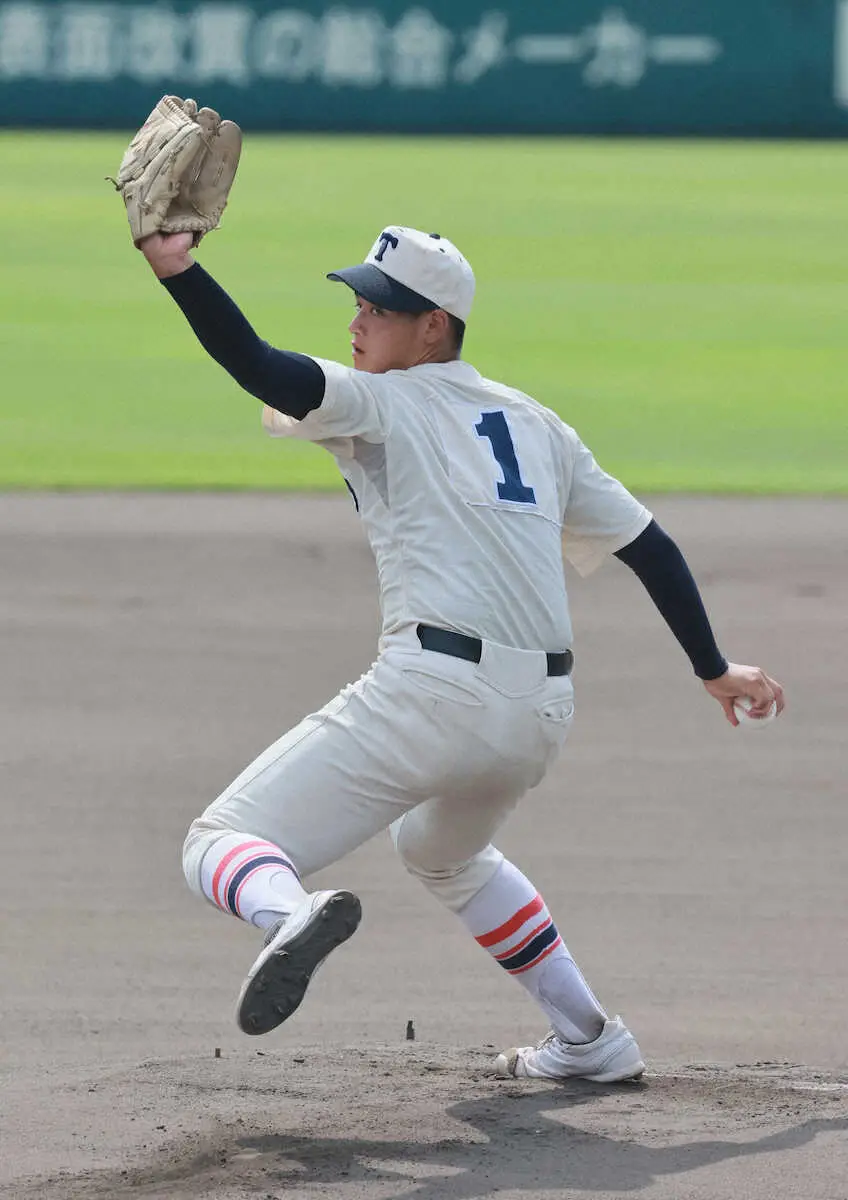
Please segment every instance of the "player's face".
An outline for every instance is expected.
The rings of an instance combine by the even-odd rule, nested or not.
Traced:
[[[418,315],[395,312],[379,308],[360,296],[355,296],[356,313],[350,324],[353,364],[356,369],[372,373],[382,373],[395,369],[406,369],[419,363],[428,356],[428,342],[425,322]]]

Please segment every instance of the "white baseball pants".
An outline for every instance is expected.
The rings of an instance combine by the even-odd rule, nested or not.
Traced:
[[[222,834],[242,833],[273,842],[291,859],[302,878],[334,862],[388,826],[405,865],[449,908],[457,912],[489,881],[503,857],[491,844],[493,834],[526,791],[538,784],[565,741],[573,716],[573,689],[570,677],[548,677],[545,653],[517,650],[484,641],[480,664],[421,649],[414,628],[384,638],[379,657],[368,673],[269,747],[191,824],[182,861],[189,886],[200,894],[200,866],[205,853]]]

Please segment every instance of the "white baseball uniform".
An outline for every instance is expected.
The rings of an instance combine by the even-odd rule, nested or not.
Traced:
[[[318,359],[327,380],[323,402],[299,421],[266,406],[262,422],[271,436],[295,436],[317,442],[333,454],[357,502],[377,564],[383,621],[378,660],[367,674],[276,742],[255,760],[190,828],[183,862],[190,885],[201,892],[201,862],[208,846],[225,832],[248,833],[283,849],[302,877],[326,866],[389,825],[406,865],[457,912],[478,892],[503,861],[490,838],[524,792],[538,783],[564,742],[574,709],[571,678],[547,675],[547,654],[572,647],[572,635],[561,553],[584,575],[641,534],[652,516],[620,483],[603,472],[573,430],[531,398],[481,376],[470,364],[457,360],[375,375]],[[422,648],[416,632],[419,622],[483,639],[479,664]]]

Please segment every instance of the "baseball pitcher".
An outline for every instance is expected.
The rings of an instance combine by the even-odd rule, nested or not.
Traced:
[[[627,488],[603,471],[573,429],[534,399],[481,374],[460,355],[476,286],[470,264],[446,237],[393,224],[380,229],[363,262],[329,273],[352,292],[351,366],[275,348],[259,338],[232,299],[189,254],[199,237],[216,224],[223,207],[220,195],[209,206],[213,223],[179,232],[132,230],[141,251],[209,354],[263,405],[262,422],[268,435],[312,440],[332,454],[353,497],[376,560],[383,622],[378,654],[369,672],[270,746],[191,824],[182,859],[189,886],[214,906],[265,931],[264,944],[240,991],[236,1018],[245,1034],[266,1034],[295,1013],[319,964],[356,931],[361,902],[347,890],[309,891],[308,879],[387,827],[405,865],[539,1005],[551,1031],[538,1045],[513,1048],[497,1057],[501,1075],[609,1082],[637,1078],[645,1068],[640,1048],[619,1016],[610,1017],[587,984],[537,888],[492,842],[499,827],[527,791],[539,783],[565,743],[573,715],[573,640],[561,551],[584,576],[612,553],[637,573],[708,691],[735,725],[734,702],[748,696],[753,720],[784,707],[782,688],[759,668],[728,663],[719,651],[695,582],[677,546]],[[177,191],[216,174],[195,165]]]

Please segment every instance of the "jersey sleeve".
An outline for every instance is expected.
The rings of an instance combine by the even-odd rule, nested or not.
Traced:
[[[565,509],[563,528],[564,554],[581,575],[586,576],[596,569],[606,557],[632,542],[650,523],[653,515],[620,482],[602,470],[589,450],[570,429],[571,439],[572,471]]]
[[[300,420],[286,415],[266,406],[263,412],[263,427],[273,437],[294,437],[319,443],[335,443],[340,439],[360,438],[376,444],[385,441],[388,433],[388,408],[386,404],[386,389],[384,377],[359,371],[328,360],[315,359],[325,376],[325,391],[321,404],[310,411]]]

